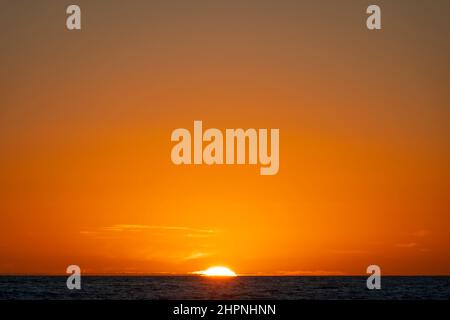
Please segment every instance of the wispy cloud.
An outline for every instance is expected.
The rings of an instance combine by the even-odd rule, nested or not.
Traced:
[[[316,276],[338,275],[342,275],[346,274],[340,271],[335,271],[315,270],[291,270],[285,271],[287,270],[281,270],[283,271],[279,271],[275,274],[279,275],[288,276],[296,276],[296,275],[300,276],[304,275],[305,276]]]
[[[80,231],[80,234],[87,235],[97,234],[97,232],[93,231]]]
[[[419,230],[413,233],[412,235],[416,237],[423,237],[428,236],[431,232],[431,231],[424,229],[420,230]]]
[[[208,229],[202,229],[180,226],[174,226],[154,225],[150,225],[128,224],[117,224],[110,226],[104,227],[103,230],[108,231],[115,231],[119,232],[128,231],[134,231],[157,230],[165,230],[184,231],[191,232],[188,234],[195,233],[203,233],[207,234],[214,233],[214,230]]]
[[[417,246],[417,243],[415,242],[410,242],[408,243],[402,243],[396,244],[396,247],[403,248],[413,248]]]
[[[186,256],[181,260],[186,261],[199,259],[213,255],[213,253],[209,252],[192,252],[192,253]]]
[[[182,226],[153,225],[131,224],[117,224],[113,225],[107,226],[94,230],[83,230],[79,233],[87,236],[91,235],[95,236],[100,234],[113,233],[134,233],[152,231],[154,232],[159,231],[160,234],[166,231],[181,232],[184,236],[194,238],[200,238],[209,237],[217,231],[210,229],[205,229]]]
[[[356,255],[368,253],[367,252],[366,250],[351,249],[347,249],[349,250],[332,250],[329,252],[334,254],[351,255]]]
[[[431,231],[426,229],[421,229],[409,234],[410,241],[409,242],[399,243],[395,244],[395,247],[402,248],[418,248],[416,249],[422,252],[426,252],[427,249],[423,248],[422,242],[422,238],[429,236],[431,233]]]

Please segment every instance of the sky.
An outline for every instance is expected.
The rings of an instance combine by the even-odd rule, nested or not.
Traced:
[[[187,274],[215,265],[226,265],[239,274],[278,275],[336,275],[365,274],[368,264],[380,265],[383,274],[450,274],[450,132],[449,1],[376,1],[382,11],[382,30],[369,31],[366,27],[368,1],[126,1],[76,1],[82,12],[82,31],[68,31],[65,26],[67,1],[0,1],[0,274],[64,274],[68,265],[77,264],[85,274]],[[258,165],[175,166],[171,161],[171,132],[179,127],[193,130],[193,120],[203,120],[203,128],[278,128],[280,132],[280,170],[275,176],[260,176]]]

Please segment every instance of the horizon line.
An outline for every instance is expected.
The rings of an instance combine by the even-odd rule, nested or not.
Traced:
[[[190,273],[85,273],[80,276],[91,276],[106,277],[110,276],[123,277],[167,277],[171,276],[182,277],[204,277],[208,278],[207,276]],[[273,274],[269,273],[265,274],[249,273],[245,273],[241,274],[237,274],[236,277],[367,277],[371,275],[362,273],[358,274],[325,274],[327,273],[319,274]],[[70,273],[0,273],[0,277],[15,276],[19,277],[24,276],[36,277],[40,276],[53,277],[67,277],[71,275]],[[450,277],[450,273],[448,274],[384,274],[383,277]]]

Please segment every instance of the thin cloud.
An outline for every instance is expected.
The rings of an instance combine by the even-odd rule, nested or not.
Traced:
[[[192,253],[186,256],[181,260],[186,261],[199,259],[213,255],[213,253],[203,252],[192,252]]]
[[[424,230],[419,230],[413,233],[412,235],[416,237],[423,237],[428,236],[431,232],[429,230],[423,229]]]
[[[94,235],[98,233],[94,231],[93,231],[80,231],[80,234],[87,235]]]
[[[361,254],[365,254],[368,252],[365,250],[354,250],[350,249],[348,250],[331,250],[330,252],[334,254],[351,255],[357,254],[355,255]]]
[[[176,235],[194,239],[197,238],[206,238],[214,235],[217,231],[210,229],[205,229],[180,226],[154,225],[126,224],[117,224],[103,227],[96,230],[84,230],[80,231],[81,235],[98,238],[105,238],[115,237],[121,235],[129,235],[135,233],[144,233],[149,232],[153,236],[157,236]]]
[[[282,270],[284,271],[279,271],[278,270],[277,275],[288,276],[322,276],[343,275],[346,274],[340,271],[334,271],[314,270],[300,270],[288,271]]]
[[[200,233],[209,234],[214,233],[214,230],[208,229],[202,229],[180,226],[175,226],[153,225],[148,225],[126,224],[116,224],[108,227],[104,227],[103,230],[108,231],[115,231],[119,232],[128,231],[134,232],[133,231],[157,230],[166,230],[183,231],[190,232],[190,234],[195,233]]]
[[[413,248],[417,246],[417,243],[415,242],[410,242],[408,243],[402,243],[396,244],[396,247],[403,248]]]

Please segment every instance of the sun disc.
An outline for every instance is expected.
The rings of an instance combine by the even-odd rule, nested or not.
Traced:
[[[216,267],[211,267],[205,270],[196,272],[194,273],[206,276],[217,277],[235,277],[237,276],[235,272],[234,272],[230,269],[226,267],[220,266],[214,266]]]

